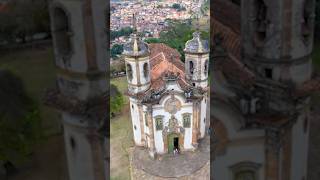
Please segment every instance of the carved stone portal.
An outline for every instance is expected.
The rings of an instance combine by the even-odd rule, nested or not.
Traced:
[[[171,119],[169,120],[169,124],[164,128],[162,132],[164,147],[165,153],[168,153],[168,136],[171,134],[177,134],[179,137],[179,147],[181,151],[184,151],[184,135],[185,129],[183,127],[179,126],[177,119],[172,115]]]

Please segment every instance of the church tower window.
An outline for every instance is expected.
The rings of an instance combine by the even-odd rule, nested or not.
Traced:
[[[241,162],[237,164],[230,167],[233,175],[233,179],[236,180],[241,180],[245,179],[252,180],[257,180],[258,178],[258,171],[261,166],[262,165],[252,162]]]
[[[75,151],[76,145],[75,141],[73,137],[70,137],[70,145],[73,151],[74,149]]]
[[[206,60],[204,66],[204,74],[206,75],[208,72],[208,60]]]
[[[190,128],[191,122],[190,123],[191,119],[191,115],[189,113],[187,114],[183,114],[183,127],[188,128]]]
[[[149,74],[149,70],[148,63],[144,63],[143,68],[144,77],[147,78],[148,78]]]
[[[155,118],[156,126],[156,130],[162,130],[163,128],[163,116],[158,116]]]
[[[273,75],[272,69],[270,68],[265,68],[265,77],[271,79],[272,79]]]
[[[194,65],[193,61],[189,61],[189,70],[192,75],[194,72]]]
[[[313,5],[312,7],[312,1],[310,0],[304,0],[303,8],[302,21],[302,25],[301,30],[303,38],[305,43],[307,43],[311,34],[312,30],[311,29],[311,17]]]
[[[62,8],[56,7],[53,11],[53,37],[55,41],[56,45],[56,48],[58,55],[64,57],[70,54],[71,50],[71,38],[70,25],[68,17],[66,13]]]
[[[256,45],[260,46],[261,45],[262,45],[266,38],[267,32],[267,7],[264,2],[263,0],[256,0],[256,20],[256,26],[255,35],[256,33],[255,39]]]
[[[133,77],[132,72],[132,68],[130,64],[127,64],[127,75],[129,80],[131,81]]]

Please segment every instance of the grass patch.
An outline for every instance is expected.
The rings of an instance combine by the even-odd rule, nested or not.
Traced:
[[[130,112],[129,105],[129,101],[127,96],[123,96],[125,97],[125,104],[122,110],[122,112],[113,118],[110,123],[110,153],[111,161],[110,170],[111,178],[109,179],[116,180],[125,180],[130,179],[129,163],[128,148],[134,146],[133,138],[132,125],[129,110]],[[122,94],[127,90],[127,81],[126,77],[116,78],[111,80],[111,83],[117,87]]]
[[[45,49],[28,49],[7,53],[0,57],[0,69],[8,69],[21,78],[24,83],[26,89],[28,94],[39,104],[40,112],[41,117],[43,121],[43,126],[46,130],[47,134],[55,133],[59,131],[60,127],[60,119],[57,112],[55,110],[45,106],[42,102],[42,98],[47,87],[55,87],[55,72],[54,57],[52,48],[47,48]]]

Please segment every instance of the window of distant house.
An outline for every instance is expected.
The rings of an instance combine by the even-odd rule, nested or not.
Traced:
[[[53,37],[56,44],[56,48],[58,55],[64,57],[70,54],[71,52],[71,30],[70,26],[69,19],[66,13],[62,8],[56,7],[53,11]]]
[[[163,117],[162,116],[159,116],[155,117],[156,126],[156,130],[162,130],[163,128]]]
[[[145,126],[149,127],[148,126],[148,116],[146,111],[145,116]]]
[[[183,114],[183,127],[188,128],[190,128],[191,122],[191,114],[185,113],[187,114]]]
[[[132,68],[130,64],[125,65],[127,66],[127,75],[129,80],[131,81],[133,77],[132,72]]]
[[[147,79],[149,74],[149,70],[148,63],[144,63],[143,68],[144,77]]]
[[[194,72],[194,65],[193,61],[189,61],[189,70],[192,75]]]
[[[265,68],[265,77],[271,79],[272,79],[272,73],[273,75],[272,70],[271,68],[270,68]]]

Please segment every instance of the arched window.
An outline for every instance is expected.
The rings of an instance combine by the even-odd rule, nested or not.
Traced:
[[[244,170],[246,171],[242,171],[235,173],[234,177],[235,176],[234,180],[235,179],[236,180],[256,180],[255,176],[255,172],[251,170]]]
[[[236,180],[244,180],[242,179],[251,180],[258,180],[258,171],[261,166],[262,165],[252,162],[239,162],[241,163],[237,163],[237,164],[230,167],[233,175],[233,179]]]
[[[155,119],[156,126],[156,130],[162,130],[163,128],[163,116],[156,116]]]
[[[55,47],[59,56],[61,56],[64,58],[66,58],[66,56],[69,56],[71,52],[71,35],[69,19],[66,13],[62,8],[56,7],[53,11],[53,37],[55,41],[56,45],[56,47]]]
[[[303,9],[301,31],[303,39],[305,43],[308,43],[310,38],[309,38],[311,34],[312,30],[311,18],[313,6],[312,0],[304,0]]]
[[[255,1],[256,17],[256,22],[255,37],[255,41],[258,46],[262,45],[266,38],[267,32],[267,7],[264,2],[264,0],[257,0]]]
[[[183,127],[186,128],[190,128],[191,124],[191,114],[187,113],[183,114]]]
[[[208,60],[206,60],[204,66],[204,74],[206,75],[208,72]]]
[[[189,70],[192,75],[194,72],[194,65],[193,61],[189,61]]]
[[[126,67],[127,71],[127,76],[130,81],[131,81],[133,77],[132,72],[132,68],[130,64],[128,64],[126,65],[127,69]]]
[[[144,77],[147,79],[149,75],[149,68],[148,63],[144,63],[143,68]]]

